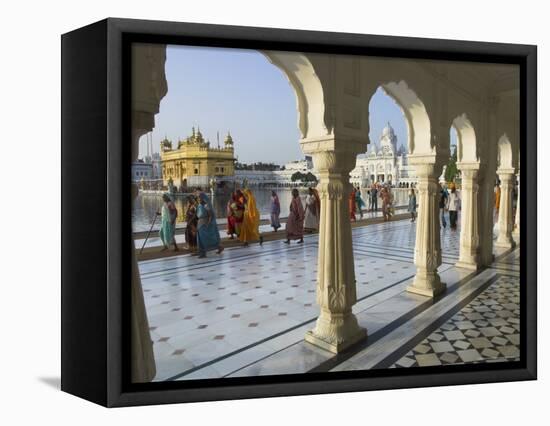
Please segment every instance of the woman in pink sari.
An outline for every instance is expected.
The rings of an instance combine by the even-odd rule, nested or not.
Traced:
[[[227,233],[230,237],[230,239],[234,239],[234,234],[236,234],[235,223],[235,218],[233,214],[233,211],[231,206],[234,200],[235,193],[233,192],[230,197],[230,198],[227,203],[226,207],[227,227]]]
[[[290,210],[289,215],[286,226],[287,236],[286,244],[290,244],[290,239],[294,240],[299,239],[298,243],[303,243],[304,225],[304,209],[297,189],[292,189],[292,200],[290,206]]]

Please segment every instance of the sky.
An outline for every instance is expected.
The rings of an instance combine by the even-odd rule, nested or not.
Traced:
[[[221,145],[229,130],[233,136],[236,158],[243,163],[263,162],[284,164],[304,157],[299,145],[300,133],[298,129],[296,99],[292,88],[281,71],[273,65],[259,52],[251,50],[183,46],[168,46],[165,69],[169,92],[161,101],[159,113],[155,117],[155,127],[152,132],[153,150],[158,153],[160,141],[166,137],[174,143],[190,135],[193,127],[199,127],[205,139],[209,139],[212,146],[217,146],[217,132],[219,132]],[[373,96],[369,104],[370,128],[370,141],[378,141],[384,127],[390,122],[398,139],[398,146],[406,143],[407,131],[403,115],[396,103],[380,89]],[[140,139],[140,158],[146,154],[146,135]]]

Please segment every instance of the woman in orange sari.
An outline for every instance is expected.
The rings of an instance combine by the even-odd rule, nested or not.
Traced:
[[[260,214],[258,209],[257,209],[255,197],[250,189],[245,189],[242,191],[244,198],[244,203],[245,207],[243,216],[243,220],[239,235],[239,240],[244,243],[244,247],[248,246],[250,241],[259,241],[261,246],[263,243],[263,238],[259,232]]]

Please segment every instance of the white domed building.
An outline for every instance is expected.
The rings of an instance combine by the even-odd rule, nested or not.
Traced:
[[[414,169],[408,163],[407,150],[402,146],[397,148],[397,137],[389,122],[382,132],[379,142],[370,144],[366,153],[362,154],[357,157],[356,166],[350,173],[350,182],[355,186],[365,187],[377,182],[380,183],[388,183],[394,186],[409,186],[416,183],[416,175]]]

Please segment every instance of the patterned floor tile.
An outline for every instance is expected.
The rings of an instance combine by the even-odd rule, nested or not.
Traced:
[[[246,350],[248,363],[256,356],[265,357],[265,346],[254,355],[254,348],[262,346],[262,341],[271,344],[274,352],[284,349],[281,342],[297,342],[293,339],[281,339],[303,324],[313,324],[319,313],[316,296],[318,235],[307,235],[304,244],[287,246],[279,240],[245,248],[226,249],[222,255],[209,254],[205,260],[186,255],[139,263],[144,299],[150,326],[158,372],[156,380],[165,380],[174,376],[188,378],[214,377],[217,363],[227,363],[232,354]],[[512,277],[498,281],[429,335],[392,366],[396,368],[508,359],[519,356],[519,293],[517,280]],[[353,229],[354,257],[357,281],[357,299],[363,299],[383,288],[411,277],[415,270],[413,259],[416,227],[407,221],[376,224]],[[442,228],[441,239],[444,265],[450,269],[458,259],[459,233]]]
[[[519,324],[519,277],[501,275],[491,286],[442,325],[439,329],[435,330],[424,340],[412,349],[413,354],[422,354],[425,360],[424,365],[434,361],[434,357],[438,358],[442,364],[453,364],[496,361],[518,360],[520,355],[519,348],[520,339],[514,326]],[[410,367],[423,366],[420,362],[410,363],[411,357],[407,355],[397,361],[395,367]],[[500,315],[498,320],[491,319],[497,312],[502,314],[504,306],[517,308],[508,314]],[[434,342],[432,336],[444,336],[441,340]],[[488,309],[475,309],[482,304]]]

